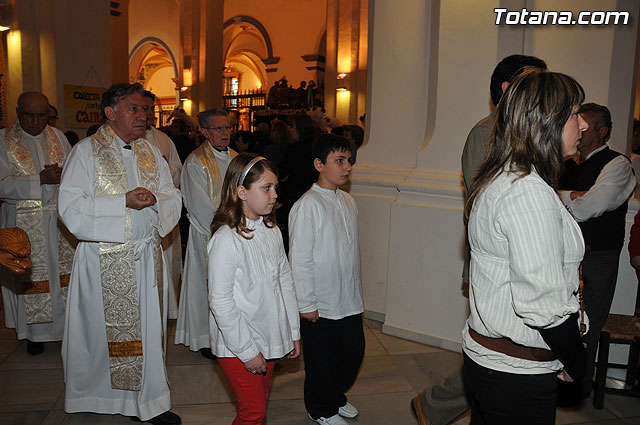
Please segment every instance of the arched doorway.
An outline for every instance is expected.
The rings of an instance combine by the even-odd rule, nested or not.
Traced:
[[[273,51],[269,35],[263,25],[257,19],[244,15],[239,15],[227,20],[224,24],[223,43],[224,58],[223,91],[225,98],[225,107],[229,108],[237,117],[238,129],[249,130],[253,119],[253,113],[256,109],[264,107],[266,98],[264,91],[268,86],[268,73],[274,71],[273,67],[280,59],[273,57]],[[235,96],[231,100],[231,104],[227,105],[227,100],[231,96]]]
[[[274,71],[272,65],[278,64],[279,58],[273,58],[273,50],[270,37],[264,26],[257,19],[244,15],[239,15],[227,20],[224,24],[223,44],[225,69],[234,67],[240,75],[239,85],[241,90],[249,90],[262,89],[268,82],[267,73]]]
[[[129,54],[129,82],[138,82],[147,90],[152,91],[156,96],[156,125],[160,127],[168,125],[168,120],[179,101],[177,82],[177,65],[173,54],[166,44],[157,38],[145,38],[136,44]]]

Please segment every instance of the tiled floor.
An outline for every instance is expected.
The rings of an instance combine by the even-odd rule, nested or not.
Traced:
[[[349,393],[349,398],[361,411],[359,418],[346,421],[355,424],[378,425],[415,425],[408,402],[423,388],[425,382],[456,364],[458,359],[447,352],[424,345],[381,334],[380,323],[366,320],[366,355],[358,380]],[[0,323],[0,425],[70,425],[133,424],[128,418],[119,415],[69,414],[64,413],[64,386],[59,343],[47,343],[45,352],[36,358],[26,354],[26,342],[16,341],[14,331],[3,328]],[[167,365],[172,391],[173,411],[180,415],[185,425],[207,424],[214,425],[229,425],[236,414],[232,396],[217,364],[181,346],[170,344],[167,357]],[[268,412],[268,425],[313,425],[306,417],[302,397],[304,372],[301,360],[283,360],[274,378]],[[581,409],[558,409],[557,424],[640,424],[640,400],[619,396],[607,395],[604,410],[595,410],[588,399]],[[437,370],[425,370],[423,356],[437,357],[443,366]],[[463,415],[454,424],[465,425],[469,423],[468,415]]]

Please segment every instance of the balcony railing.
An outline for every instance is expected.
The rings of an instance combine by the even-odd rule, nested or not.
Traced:
[[[232,109],[248,108],[253,109],[266,108],[266,92],[250,91],[242,94],[234,95],[227,95],[223,96],[224,102],[224,108],[229,110]]]

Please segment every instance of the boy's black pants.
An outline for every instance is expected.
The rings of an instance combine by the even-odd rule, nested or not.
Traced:
[[[322,417],[331,417],[338,413],[338,408],[345,405],[347,400],[344,394],[354,383],[364,356],[365,343],[361,313],[336,320],[321,318],[315,323],[301,318],[301,332],[305,369],[304,398],[307,411],[315,419]]]

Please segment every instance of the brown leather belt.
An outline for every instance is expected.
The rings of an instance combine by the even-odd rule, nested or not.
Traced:
[[[556,355],[550,350],[539,348],[529,347],[515,343],[507,338],[491,338],[484,336],[469,328],[469,334],[474,341],[488,349],[508,355],[512,357],[533,361],[552,361],[557,359]]]

